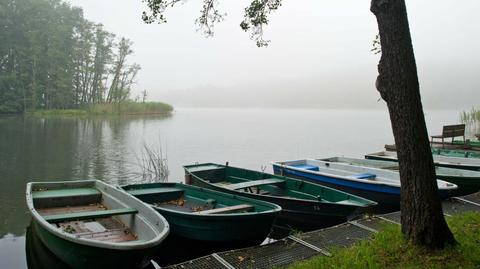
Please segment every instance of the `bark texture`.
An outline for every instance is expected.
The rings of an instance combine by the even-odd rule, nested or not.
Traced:
[[[378,66],[378,75],[376,85],[378,91],[387,104],[389,112],[399,160],[401,185],[401,217],[402,231],[406,238],[415,244],[434,249],[442,248],[447,244],[453,244],[455,240],[445,221],[437,188],[434,166],[423,111],[420,94],[415,60],[409,28],[405,0],[371,0],[371,11],[376,16],[379,29],[382,56]]]

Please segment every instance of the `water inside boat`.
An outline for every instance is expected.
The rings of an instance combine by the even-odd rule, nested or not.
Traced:
[[[101,192],[94,188],[71,188],[73,189],[39,190],[33,190],[33,199],[35,208],[40,215],[48,222],[64,232],[73,234],[78,238],[118,243],[138,240],[138,237],[120,219],[114,216],[125,214],[135,214],[136,210],[131,208],[109,209],[103,202]]]

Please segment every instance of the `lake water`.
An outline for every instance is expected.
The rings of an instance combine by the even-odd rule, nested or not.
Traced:
[[[157,149],[160,144],[167,155],[170,173],[169,181],[183,181],[183,165],[198,162],[228,162],[232,165],[271,172],[270,161],[312,157],[346,156],[361,157],[366,153],[383,150],[384,144],[394,143],[387,110],[347,111],[343,110],[232,109],[177,109],[173,115],[168,117],[134,117],[56,118],[37,119],[18,117],[0,117],[0,268],[26,268],[25,245],[25,232],[30,220],[25,203],[25,186],[28,181],[97,179],[116,184],[140,182],[138,161],[144,144]],[[424,114],[431,134],[440,134],[442,125],[458,123],[459,111],[428,111]]]

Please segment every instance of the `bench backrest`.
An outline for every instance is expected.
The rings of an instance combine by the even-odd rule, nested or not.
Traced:
[[[445,137],[449,137],[464,136],[465,130],[465,124],[458,124],[456,125],[449,125],[443,126],[442,136]]]

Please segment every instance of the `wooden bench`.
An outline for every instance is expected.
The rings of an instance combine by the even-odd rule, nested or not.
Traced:
[[[42,216],[47,222],[54,223],[62,222],[66,221],[81,220],[99,218],[109,217],[117,215],[134,214],[138,213],[138,210],[134,208],[123,208],[119,209],[104,210],[94,211],[80,212],[60,214],[48,215]]]
[[[250,211],[254,209],[254,207],[253,205],[245,204],[241,204],[239,205],[231,206],[218,208],[205,210],[196,212],[198,214],[213,214],[232,213],[241,212]]]
[[[233,190],[236,190],[249,188],[258,186],[275,184],[284,183],[285,181],[281,179],[273,178],[269,178],[265,179],[255,180],[225,185],[223,187]]]
[[[444,146],[444,139],[447,138],[452,138],[452,145],[454,141],[455,136],[456,137],[462,136],[463,138],[464,144],[465,142],[465,124],[458,124],[456,125],[447,125],[443,126],[442,134],[440,135],[435,135],[431,136],[431,143],[435,142],[432,140],[437,139],[441,139],[442,141],[442,146]]]

